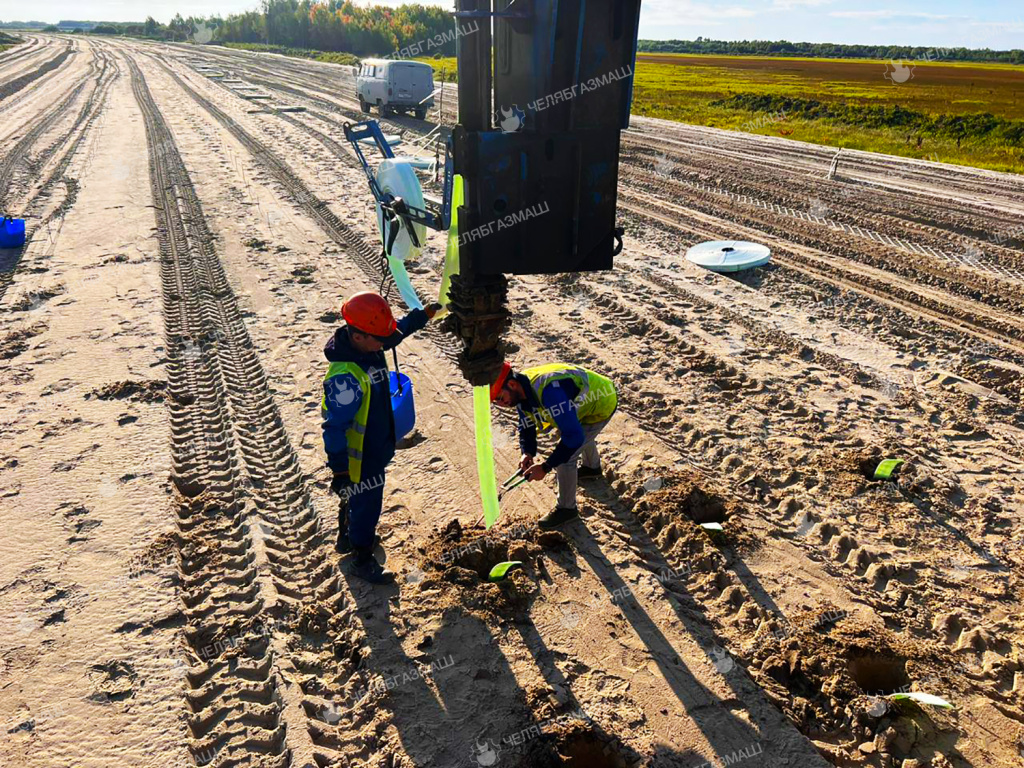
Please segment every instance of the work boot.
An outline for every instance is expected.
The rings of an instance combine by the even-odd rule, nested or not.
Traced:
[[[556,507],[551,513],[541,518],[538,522],[539,527],[544,530],[552,530],[567,522],[578,519],[579,515],[577,508]]]
[[[349,507],[347,498],[342,498],[339,503],[338,518],[338,535],[335,547],[336,552],[342,555],[346,555],[352,551],[352,546],[350,541],[348,532],[349,522]]]
[[[598,478],[603,477],[603,472],[600,467],[594,468],[582,466],[578,470],[578,478],[583,479]]]
[[[344,556],[350,554],[354,549],[347,531],[343,532],[339,531],[335,549],[337,553]],[[374,548],[380,545],[382,540],[380,536],[376,535],[374,538]]]
[[[355,557],[350,563],[348,570],[350,574],[373,584],[381,585],[394,583],[395,574],[384,569],[373,556],[371,548],[354,547]]]

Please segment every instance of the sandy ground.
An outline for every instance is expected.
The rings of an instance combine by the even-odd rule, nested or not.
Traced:
[[[141,43],[79,41],[60,65],[0,101],[0,179],[0,203],[29,217],[31,241],[22,252],[0,252],[0,393],[2,414],[0,615],[8,628],[0,645],[0,764],[27,766],[726,766],[871,766],[905,768],[1024,765],[1021,577],[1024,193],[1018,177],[845,152],[837,179],[825,180],[833,152],[820,147],[638,119],[624,142],[620,207],[628,238],[615,272],[576,279],[520,278],[511,285],[510,359],[521,366],[566,358],[610,374],[621,388],[621,408],[600,443],[607,478],[581,487],[582,519],[558,534],[540,534],[534,521],[555,503],[550,482],[510,495],[497,528],[485,534],[479,521],[470,393],[451,361],[453,341],[434,328],[402,345],[402,366],[416,384],[417,430],[391,466],[381,532],[398,584],[380,590],[349,580],[332,549],[336,503],[328,497],[318,418],[322,352],[346,293],[377,287],[375,218],[363,177],[343,143],[342,122],[359,118],[346,70],[312,62]],[[714,237],[758,239],[773,245],[774,264],[740,280],[705,273],[682,260],[689,244]],[[213,62],[302,113],[264,113],[194,67]],[[23,56],[0,55],[0,89],[58,56],[67,42],[41,36]],[[433,236],[412,273],[423,296],[436,291],[444,239]],[[949,698],[953,711],[891,705],[885,695],[920,690]],[[510,475],[518,453],[507,420],[496,422],[498,477]],[[527,564],[501,587],[483,581],[490,564],[512,557]],[[894,482],[869,479],[884,457],[907,460]],[[387,126],[413,140],[432,125],[398,117]],[[698,527],[720,521],[723,535]]]

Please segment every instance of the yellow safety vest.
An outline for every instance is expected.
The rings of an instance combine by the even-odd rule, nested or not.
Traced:
[[[555,363],[523,370],[523,374],[529,379],[538,399],[543,404],[543,390],[553,382],[561,380],[572,380],[580,391],[574,400],[577,417],[581,424],[593,424],[608,420],[617,408],[617,395],[613,382],[608,378],[580,366],[575,366],[563,363]],[[527,414],[540,431],[546,431],[554,426],[554,417],[543,407]]]
[[[327,411],[326,392],[327,381],[335,376],[348,373],[355,377],[360,387],[363,397],[352,426],[346,432],[350,480],[354,483],[360,482],[363,457],[363,449],[370,403],[371,389],[371,380],[369,376],[361,367],[351,362],[332,362],[324,379],[324,392],[321,405],[323,410]]]

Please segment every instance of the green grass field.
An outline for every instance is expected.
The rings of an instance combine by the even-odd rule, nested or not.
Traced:
[[[927,62],[907,62],[913,69],[903,84],[892,81],[893,67],[884,61],[870,60],[721,56],[652,53],[639,55],[634,82],[633,114],[789,138],[811,142],[1020,173],[1024,173],[1024,147],[1019,140],[1006,139],[1007,128],[1024,119],[1024,68],[1000,64]],[[900,107],[917,115],[917,125],[869,126],[861,123],[855,113],[841,119],[805,117],[814,110],[797,110],[801,116],[739,108],[721,103],[744,95],[809,101],[856,107]],[[958,145],[956,133],[930,130],[929,122],[953,123],[987,113],[1004,122],[1000,133],[965,128]],[[455,59],[421,59],[435,67],[435,80],[445,68],[447,81],[454,79]]]
[[[434,81],[457,82],[457,59],[454,57],[439,57],[437,58],[418,58],[414,60],[425,62],[429,64],[434,68]]]
[[[22,42],[22,40],[9,34],[0,31],[0,53],[1,53],[9,49]]]
[[[247,43],[235,43],[229,42],[222,44],[226,47],[253,52],[266,52],[280,54],[297,58],[305,58],[325,62],[355,66],[359,65],[360,58],[349,53],[343,53],[291,48],[283,46]]]

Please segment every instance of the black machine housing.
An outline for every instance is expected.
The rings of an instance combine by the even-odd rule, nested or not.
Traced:
[[[460,0],[457,21],[475,20],[478,31],[458,37],[460,123],[454,132],[454,170],[465,178],[466,202],[460,210],[460,263],[477,275],[563,273],[612,269],[614,256],[621,248],[621,231],[615,226],[620,133],[629,123],[640,5],[639,0],[490,0]]]
[[[577,273],[611,269],[622,246],[622,229],[615,226],[620,132],[628,126],[635,66],[640,0],[457,0],[459,122],[452,134],[453,172],[462,176],[466,198],[458,210],[460,272],[451,281],[448,327],[462,342],[459,364],[466,379],[476,386],[494,382],[504,358],[500,339],[508,322],[506,275]]]

